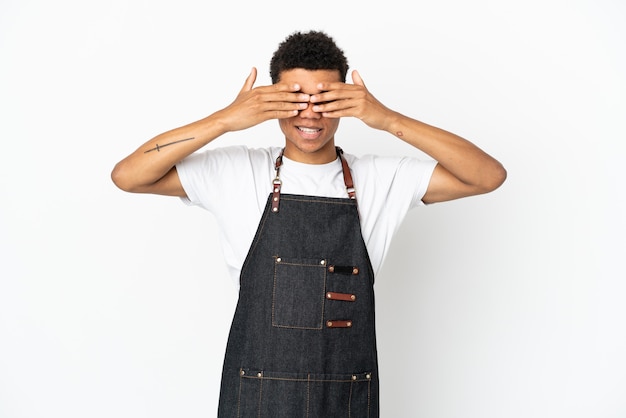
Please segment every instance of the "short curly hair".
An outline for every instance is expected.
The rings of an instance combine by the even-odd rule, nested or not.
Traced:
[[[274,53],[270,62],[270,76],[273,83],[277,83],[280,79],[281,72],[292,69],[301,68],[308,70],[338,70],[342,81],[345,82],[348,69],[348,62],[343,50],[338,47],[333,39],[325,33],[320,31],[311,31],[307,32],[294,32],[279,44],[278,48]]]

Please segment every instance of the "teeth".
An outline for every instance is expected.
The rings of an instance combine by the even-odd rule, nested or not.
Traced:
[[[319,130],[317,129],[312,129],[303,127],[299,127],[300,130],[306,133],[315,133]]]

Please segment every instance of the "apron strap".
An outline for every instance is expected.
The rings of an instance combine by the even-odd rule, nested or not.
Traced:
[[[280,179],[279,174],[283,161],[284,147],[275,161],[275,167],[276,175],[273,181],[272,196],[272,212],[279,212],[280,194],[282,183]],[[336,146],[336,151],[342,165],[342,170],[347,193],[350,199],[356,199],[356,194],[350,170],[348,164],[343,155],[343,151],[340,147]]]
[[[347,162],[343,156],[343,150],[337,146],[336,148],[337,152],[342,164],[342,168],[345,186],[346,186],[346,190],[350,199],[356,199],[356,194],[350,170]]]
[[[275,170],[276,174],[273,181],[272,198],[272,212],[278,212],[279,209],[280,193],[282,182],[279,177],[279,172],[282,165],[282,160],[284,151],[284,147],[280,153],[276,160],[275,165]]]

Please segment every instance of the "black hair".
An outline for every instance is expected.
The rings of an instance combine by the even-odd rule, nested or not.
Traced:
[[[338,70],[342,81],[345,82],[348,69],[348,62],[342,50],[338,47],[333,39],[322,31],[310,31],[308,32],[294,32],[279,44],[278,48],[274,53],[270,62],[270,76],[273,83],[277,83],[280,78],[280,73],[287,70],[298,68],[309,70]]]

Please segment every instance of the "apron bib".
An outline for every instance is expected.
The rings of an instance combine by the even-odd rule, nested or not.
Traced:
[[[269,195],[264,212],[241,272],[239,297],[228,340],[222,376],[218,417],[291,418],[378,417],[378,374],[374,311],[373,272],[361,233],[358,211],[347,163],[337,148],[343,166],[349,198],[331,198],[285,194],[280,194],[279,171],[283,154],[277,158],[273,193]]]

